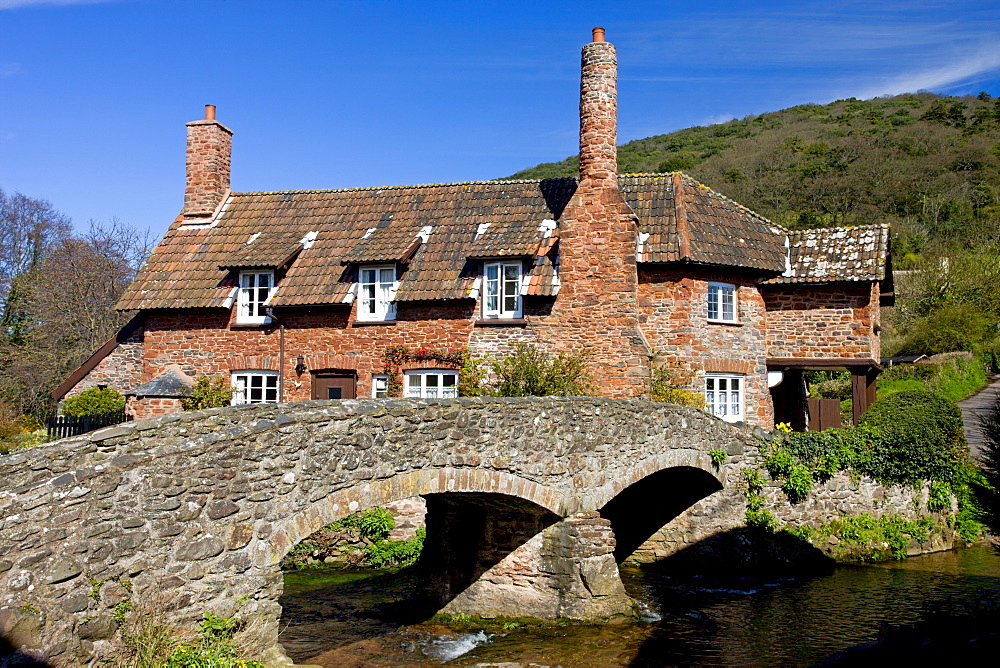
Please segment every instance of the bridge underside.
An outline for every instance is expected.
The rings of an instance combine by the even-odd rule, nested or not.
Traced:
[[[524,500],[492,494],[427,494],[427,539],[418,567],[423,571],[426,597],[432,608],[451,614],[472,614],[488,617],[503,616],[594,620],[635,615],[635,602],[625,593],[614,557],[614,537],[609,523],[594,512],[580,513],[564,518]]]

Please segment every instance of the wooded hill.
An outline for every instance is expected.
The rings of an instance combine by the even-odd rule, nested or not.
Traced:
[[[864,101],[851,98],[822,105],[808,104],[716,125],[689,128],[627,143],[618,148],[621,173],[683,171],[712,188],[789,228],[891,223],[897,267],[932,247],[974,247],[998,234],[1000,214],[1000,101],[983,92],[977,97],[944,97],[927,92]],[[544,163],[509,178],[545,178],[577,175],[576,156],[554,163]]]

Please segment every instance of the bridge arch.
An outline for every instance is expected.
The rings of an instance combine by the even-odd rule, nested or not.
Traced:
[[[436,470],[404,472],[385,479],[362,482],[324,497],[276,525],[270,541],[258,543],[255,563],[262,565],[278,563],[290,549],[322,527],[351,514],[411,497],[445,493],[477,493],[501,495],[519,498],[557,515],[563,512],[561,500],[557,492],[533,481],[504,471],[444,467]]]
[[[568,563],[567,578],[545,585],[557,594],[559,614],[599,617],[624,605],[628,597],[612,585],[618,574],[610,552],[611,530],[597,512],[623,491],[660,470],[686,466],[725,481],[711,466],[708,450],[720,446],[735,454],[752,445],[738,430],[702,412],[684,407],[613,399],[481,398],[450,400],[382,400],[314,401],[285,405],[254,405],[179,414],[122,425],[0,458],[0,584],[0,634],[22,633],[13,640],[57,664],[85,664],[96,643],[115,633],[112,615],[111,581],[131,580],[133,598],[156,592],[172,593],[176,606],[169,613],[176,623],[197,623],[205,609],[266,620],[276,643],[281,583],[277,564],[285,552],[314,530],[357,509],[415,495],[498,495],[518,499],[560,519],[535,540],[545,559]],[[90,596],[94,581],[104,582],[97,598]]]

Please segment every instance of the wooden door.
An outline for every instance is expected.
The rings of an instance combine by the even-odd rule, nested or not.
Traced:
[[[312,383],[312,399],[351,399],[356,398],[356,373],[345,371],[321,371],[313,374]]]
[[[841,428],[840,400],[836,399],[830,399],[808,398],[809,417],[808,428],[809,431],[822,431],[829,428]]]

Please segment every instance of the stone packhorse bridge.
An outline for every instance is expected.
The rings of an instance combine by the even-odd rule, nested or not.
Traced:
[[[634,604],[622,587],[616,564],[671,518],[708,494],[734,483],[750,441],[737,429],[700,411],[678,406],[615,399],[505,399],[313,401],[287,405],[256,405],[185,413],[118,426],[0,458],[0,631],[15,648],[32,649],[55,664],[75,665],[100,652],[116,631],[115,611],[150,603],[176,623],[197,623],[206,611],[262,622],[266,642],[277,648],[282,579],[278,563],[290,549],[320,527],[354,512],[421,494],[427,501],[427,539],[421,560],[427,597],[435,609],[478,614],[593,619],[632,613]],[[711,448],[724,448],[731,456],[725,466],[712,466]]]

